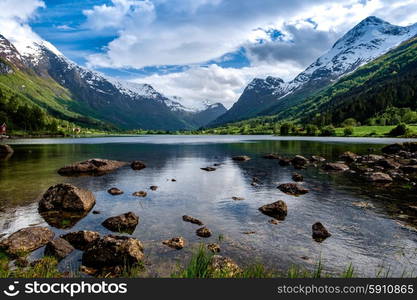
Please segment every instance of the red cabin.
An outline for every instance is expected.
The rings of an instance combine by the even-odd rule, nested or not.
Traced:
[[[0,124],[0,135],[5,135],[7,130],[7,126],[4,122],[1,126]]]

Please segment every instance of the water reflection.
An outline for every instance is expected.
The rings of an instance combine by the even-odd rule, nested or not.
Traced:
[[[172,268],[191,253],[191,247],[178,251],[169,249],[160,242],[175,236],[184,236],[191,246],[204,241],[194,234],[198,226],[182,221],[182,215],[187,214],[202,220],[214,234],[203,242],[218,242],[219,236],[226,238],[221,243],[222,253],[230,256],[242,263],[258,260],[278,269],[284,269],[295,263],[311,268],[320,257],[327,269],[335,271],[342,269],[351,262],[365,275],[374,276],[377,269],[382,265],[399,274],[417,266],[415,251],[417,243],[416,233],[399,225],[390,215],[390,204],[369,194],[369,188],[354,184],[344,176],[330,175],[314,168],[298,171],[306,179],[303,185],[311,191],[302,197],[293,197],[282,193],[276,188],[279,183],[291,182],[292,167],[280,167],[276,160],[262,159],[263,154],[275,152],[285,156],[302,155],[320,155],[333,160],[348,149],[358,153],[366,153],[369,147],[380,149],[382,144],[368,144],[363,141],[347,144],[338,140],[329,142],[269,139],[265,137],[245,141],[240,137],[221,137],[216,141],[196,138],[187,143],[178,144],[167,142],[160,137],[146,137],[147,142],[113,138],[109,143],[101,144],[95,139],[87,139],[77,144],[52,144],[57,140],[48,140],[46,144],[14,144],[15,154],[8,161],[0,161],[0,202],[5,211],[0,213],[0,233],[10,233],[27,226],[35,224],[48,225],[37,211],[37,200],[49,186],[65,181],[94,192],[97,200],[95,208],[102,214],[89,214],[82,219],[55,222],[47,218],[48,222],[58,234],[79,230],[96,230],[103,234],[112,233],[100,225],[106,218],[131,211],[140,217],[139,224],[132,235],[144,242],[152,272],[166,276]],[[144,160],[148,167],[140,171],[134,171],[127,166],[101,177],[61,177],[55,171],[61,167],[72,162],[85,160],[94,157],[128,161],[135,160]],[[284,221],[276,225],[269,223],[270,218],[258,211],[258,207],[278,200],[286,201],[288,208],[288,214]],[[318,221],[323,223],[333,235],[319,245],[311,237],[311,225]],[[252,160],[245,162],[233,162],[231,157],[236,155],[250,155]],[[112,187],[116,187],[124,191],[124,195],[112,196],[105,191]],[[375,209],[368,209],[355,206],[358,201],[374,204]],[[147,198],[133,197],[132,193],[140,190],[147,191]],[[206,172],[199,168],[216,165],[215,172]],[[257,186],[252,186],[253,177],[257,177],[261,183]],[[155,192],[149,189],[152,184],[159,187]],[[236,201],[231,197],[241,197],[246,200]],[[256,232],[249,235],[244,232]]]

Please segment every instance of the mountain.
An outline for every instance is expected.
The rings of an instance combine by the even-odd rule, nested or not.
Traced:
[[[224,112],[207,106],[207,112],[191,110],[178,103],[176,108],[172,106],[173,101],[147,84],[139,84],[111,79],[98,73],[79,66],[68,59],[47,41],[16,41],[12,43],[1,35],[0,40],[0,57],[3,61],[0,65],[0,82],[6,87],[19,92],[23,96],[30,99],[31,104],[35,104],[44,109],[51,115],[86,127],[102,127],[128,129],[180,130],[185,129],[195,129],[206,124]],[[40,89],[49,91],[47,97],[39,97]],[[32,87],[22,89],[23,85]]]
[[[333,47],[290,82],[285,83],[280,79],[273,80],[269,77],[265,79],[254,79],[248,86],[238,100],[228,112],[210,124],[213,126],[245,119],[259,115],[273,115],[301,102],[307,97],[320,90],[361,66],[373,60],[417,34],[417,24],[405,27],[393,25],[381,19],[372,16],[365,19],[348,32],[335,43]]]

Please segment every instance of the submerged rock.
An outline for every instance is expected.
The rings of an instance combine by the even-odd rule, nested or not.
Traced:
[[[82,264],[85,266],[100,269],[107,267],[114,267],[116,266],[127,267],[135,265],[141,262],[144,257],[143,251],[144,249],[141,242],[136,239],[124,236],[120,236],[108,235],[97,241],[85,251],[82,257]]]
[[[242,201],[246,199],[242,197],[238,197],[234,196],[233,195],[232,200],[237,201]]]
[[[82,162],[78,162],[64,167],[58,170],[58,174],[68,176],[85,175],[102,175],[115,170],[128,164],[127,162],[95,158],[94,159],[90,159]]]
[[[208,250],[214,253],[217,253],[221,251],[221,250],[220,246],[216,243],[211,243],[213,244],[208,244],[207,246]]]
[[[297,182],[301,182],[305,179],[304,178],[301,174],[297,173],[293,173],[292,176],[293,181]]]
[[[117,188],[113,187],[114,188],[110,188],[107,192],[112,195],[120,195],[124,193],[123,191]]]
[[[232,157],[232,160],[237,161],[247,161],[251,159],[249,156],[242,155],[244,156],[236,156]]]
[[[349,168],[346,164],[340,163],[326,163],[323,167],[324,170],[328,171],[343,172],[349,170]]]
[[[380,172],[377,172],[373,173],[365,173],[365,177],[367,181],[377,183],[389,183],[393,181],[393,180],[390,175]]]
[[[194,218],[190,216],[185,215],[183,216],[182,217],[183,221],[188,222],[199,225],[200,226],[204,225],[203,224],[199,219]]]
[[[185,239],[182,237],[175,237],[168,240],[166,240],[162,242],[163,244],[175,249],[179,250],[183,248],[185,245]]]
[[[40,214],[43,218],[50,226],[61,229],[68,229],[73,227],[78,222],[82,219],[87,216],[88,212],[71,212],[56,210],[52,210],[54,211],[50,211],[40,212]]]
[[[47,256],[51,256],[55,257],[59,260],[61,260],[70,254],[74,249],[74,247],[66,240],[61,238],[57,238],[47,243],[45,248],[44,255]]]
[[[280,159],[280,156],[278,154],[274,153],[269,153],[271,154],[267,154],[263,156],[263,158],[268,159],[276,159],[276,160]]]
[[[325,227],[320,222],[316,222],[316,223],[312,225],[312,236],[315,241],[320,242],[331,236],[331,235]]]
[[[158,188],[158,186],[152,185],[154,186],[150,186],[150,188],[152,191],[156,191]]]
[[[7,253],[12,256],[23,256],[45,245],[54,238],[54,233],[49,229],[45,227],[28,227],[19,230],[12,234],[8,237],[0,241],[0,249],[4,250]]]
[[[147,196],[147,192],[143,191],[139,191],[135,192],[131,195],[138,197],[145,197]]]
[[[300,155],[296,155],[291,161],[294,167],[300,169],[305,167],[308,163],[309,162],[308,159]]]
[[[348,163],[351,163],[356,161],[359,156],[359,155],[356,154],[350,151],[347,151],[340,155],[340,159]]]
[[[95,204],[96,199],[92,192],[77,187],[70,184],[57,184],[57,185],[50,187],[45,193],[39,203],[39,207],[38,208],[40,212],[53,211],[82,212],[86,212],[90,211]]]
[[[197,237],[198,236],[202,237],[207,238],[211,236],[211,232],[207,227],[203,227],[196,230]]]
[[[213,276],[214,277],[221,275],[221,277],[233,277],[240,273],[241,271],[240,267],[231,259],[227,257],[225,257],[218,255],[214,255],[211,260],[210,268],[209,269]]]
[[[206,167],[202,168],[199,169],[206,171],[211,172],[216,170],[216,168],[212,167]]]
[[[73,232],[62,235],[61,234],[61,238],[65,239],[67,241],[75,248],[82,251],[87,249],[93,245],[94,243],[100,239],[100,235],[98,232],[83,230],[84,231]]]
[[[305,188],[295,183],[284,183],[286,184],[282,184],[277,187],[278,189],[287,194],[296,196],[301,195],[308,193],[308,189]]]
[[[132,212],[127,212],[129,213],[122,214],[118,216],[107,218],[102,224],[104,227],[110,230],[115,232],[119,232],[123,233],[124,232],[132,234],[138,224],[139,220],[138,216]]]
[[[137,171],[146,168],[146,164],[145,166],[144,162],[140,161],[135,161],[131,162],[131,167],[132,169]]]
[[[275,218],[279,220],[284,220],[287,215],[287,210],[288,212],[287,206],[285,202],[281,200],[280,200],[273,203],[265,205],[259,208],[259,212],[260,211],[264,214]]]
[[[287,166],[291,164],[291,160],[287,158],[281,158],[279,161],[279,165],[282,166]]]

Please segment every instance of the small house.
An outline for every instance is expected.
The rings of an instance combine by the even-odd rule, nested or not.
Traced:
[[[0,135],[6,135],[7,130],[7,126],[4,122],[1,126],[0,124]]]

